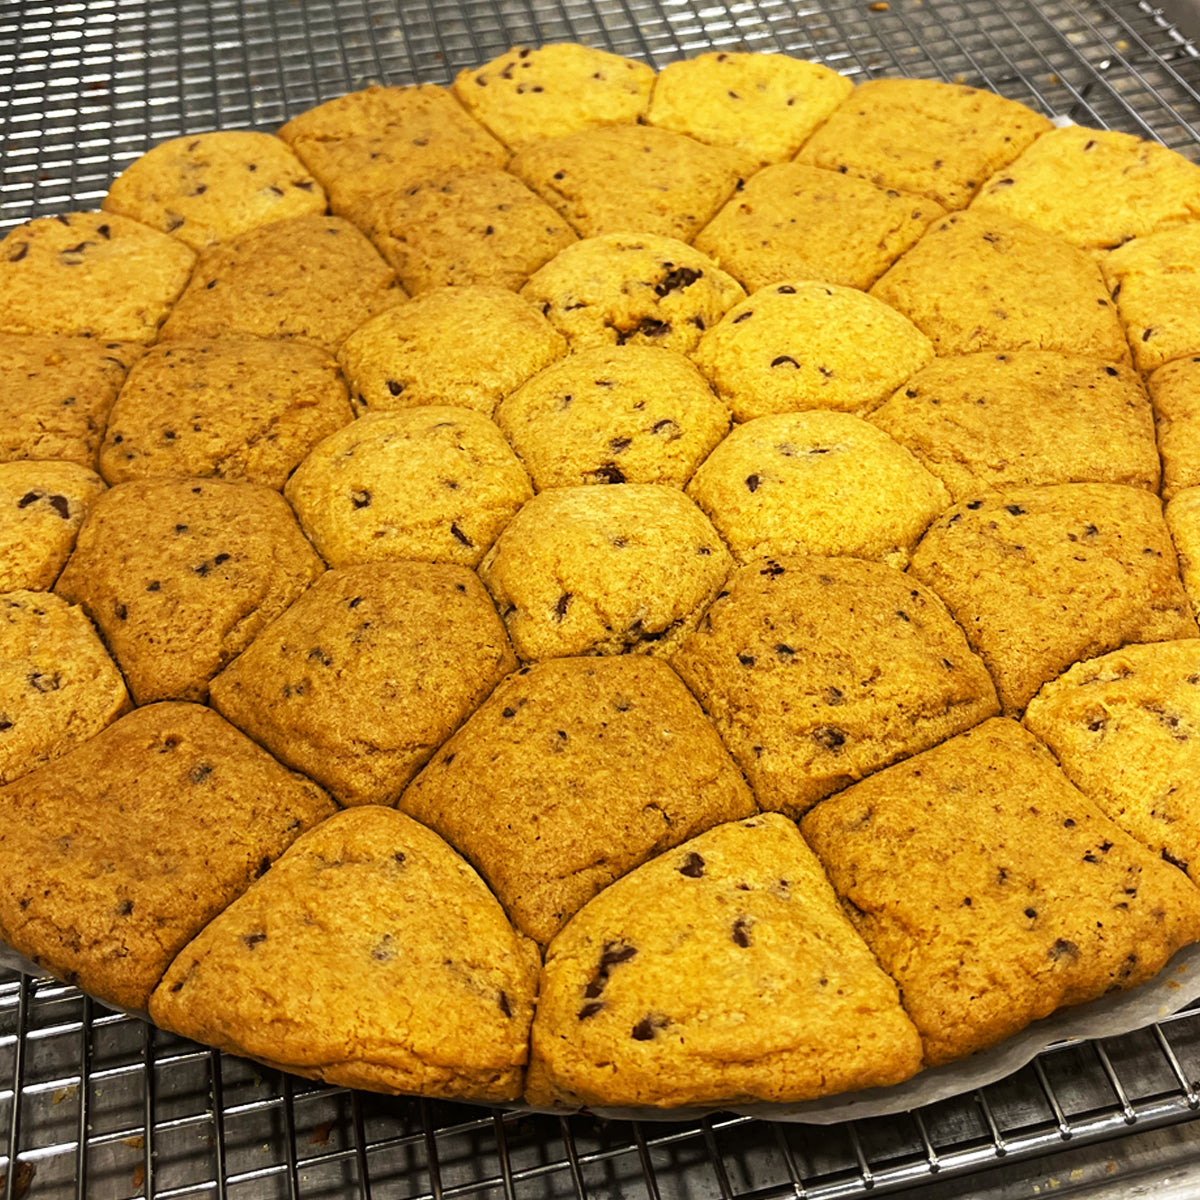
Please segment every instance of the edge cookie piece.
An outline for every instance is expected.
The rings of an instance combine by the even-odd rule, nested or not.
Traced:
[[[439,837],[398,812],[374,809],[340,813],[296,841],[268,873],[201,931],[172,964],[149,1002],[155,1023],[176,1033],[294,1074],[373,1091],[491,1102],[516,1099],[520,1095],[539,964],[536,948],[516,934],[481,880]]]
[[[1157,973],[1180,947],[1200,939],[1200,892],[1178,871],[1144,848],[1093,808],[1059,771],[1047,749],[1013,721],[994,720],[832,797],[806,816],[801,827],[826,868],[856,928],[900,987],[907,1012],[921,1032],[927,1065],[934,1066],[986,1049],[1057,1009],[1138,985]]]
[[[542,974],[527,1092],[529,1102],[670,1108],[700,1104],[791,1102],[900,1082],[922,1066],[919,1036],[901,1007],[895,983],[884,974],[845,916],[820,865],[791,822],[772,814],[716,828],[637,869],[589,903],[550,945]]]
[[[1161,456],[1163,480],[1162,492],[1164,499],[1169,499],[1181,489],[1200,485],[1200,354],[1165,364],[1148,377],[1147,384],[1155,414],[1158,449]]]
[[[333,813],[334,807],[318,786],[287,770],[210,709],[191,704],[170,703],[138,708],[59,760],[0,789],[0,938],[63,980],[116,1007],[142,1011],[168,965],[183,946],[270,865],[302,831]]]

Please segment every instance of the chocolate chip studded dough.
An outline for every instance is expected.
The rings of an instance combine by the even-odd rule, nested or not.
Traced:
[[[553,1103],[667,1107],[718,1100],[793,1102],[847,1090],[900,1082],[921,1065],[920,1039],[900,1005],[896,988],[852,929],[815,857],[791,822],[774,814],[721,826],[669,852],[614,884],[584,908],[550,946],[542,976],[527,1096],[535,1105]]]
[[[400,813],[380,808],[340,813],[303,837],[250,890],[203,930],[175,961],[150,1000],[151,1015],[162,1027],[291,1072],[347,1086],[477,1101],[514,1100],[520,1095],[539,964],[537,949],[512,929],[502,909],[475,873],[438,836]],[[294,1003],[299,979],[304,979],[305,1004]]]

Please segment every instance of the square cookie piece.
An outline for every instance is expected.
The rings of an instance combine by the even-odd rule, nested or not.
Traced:
[[[358,229],[338,217],[305,216],[260,227],[207,250],[200,259],[194,276],[163,328],[161,340],[212,339],[240,335],[302,341],[334,353],[351,332],[375,315],[400,303],[406,298],[392,271]]]
[[[110,483],[149,477],[216,477],[259,483],[281,490],[291,472],[317,442],[353,420],[347,389],[335,361],[326,351],[300,343],[234,336],[211,340],[166,342],[152,348],[130,374],[111,413],[100,460],[101,471]]]
[[[1200,938],[1200,889],[1108,820],[1067,781],[1044,746],[1012,721],[995,720],[879,774],[824,802],[804,819],[801,829],[821,859],[857,929],[902,990],[906,1009],[921,1033],[927,1066],[935,1066],[986,1049],[1057,1009],[1138,985],[1162,970],[1177,949]]]
[[[982,187],[971,208],[1003,212],[1055,233],[1081,248],[1105,250],[1165,226],[1200,217],[1200,167],[1161,145],[1126,133],[1069,126],[1048,131]]]
[[[1160,367],[1149,377],[1147,384],[1154,409],[1159,452],[1162,459],[1163,495],[1168,500],[1179,490],[1200,485],[1200,355],[1175,360]]]
[[[386,412],[427,405],[468,407],[490,417],[497,403],[536,373],[567,354],[567,342],[531,303],[503,288],[482,286],[440,287],[362,325],[346,341],[338,357],[359,411]]]
[[[544,944],[593,896],[647,859],[719,823],[752,815],[757,809],[749,788],[695,699],[666,664],[644,657],[555,659],[508,677],[429,762],[400,798],[399,808],[439,832],[481,871],[520,930]]]
[[[1200,487],[1180,489],[1165,506],[1165,519],[1178,556],[1183,583],[1189,597],[1192,611],[1200,618]],[[1189,637],[1191,633],[1180,633],[1179,637]]]
[[[128,370],[142,350],[137,344],[60,336],[0,334],[0,462],[31,459],[69,461],[95,470],[98,451],[111,407]]]
[[[362,202],[359,221],[411,296],[449,285],[486,285],[518,290],[535,271],[578,238],[565,219],[514,176],[500,169],[455,170],[430,176],[401,189],[388,190]]]
[[[1008,164],[1040,135],[1052,129],[1051,121],[1021,104],[984,90],[920,79],[878,79],[861,84],[801,149],[797,162],[858,176],[881,186],[922,195],[952,209],[964,208],[979,188],[995,171]]]
[[[1158,497],[1146,491],[1113,484],[1081,483],[1010,489],[958,504],[934,523],[913,555],[910,572],[942,597],[993,675],[1006,714],[1018,714],[1041,686],[1078,660],[1107,652],[1127,642],[1150,642],[1197,636]]]
[[[75,463],[31,461],[0,463],[0,591],[30,590],[45,591],[53,586],[72,551],[85,518],[106,487],[99,475]]]
[[[971,210],[932,224],[923,238],[871,287],[871,294],[908,316],[933,342],[940,357],[984,351],[1053,350],[1114,362],[1128,361],[1128,352],[1122,328],[1093,258],[1057,236],[998,212]]]
[[[853,92],[853,84],[826,66],[780,54],[716,52],[670,63],[658,75],[647,119],[651,125],[679,132],[711,145],[737,148],[761,163],[775,163],[791,158],[818,126]]]
[[[431,83],[407,87],[372,87],[335,98],[294,118],[279,130],[279,136],[287,142],[328,192],[332,211],[360,223],[364,205],[452,169],[469,172],[504,167],[509,155],[505,148],[465,111],[448,91]]]
[[[556,43],[533,49],[516,47],[480,67],[464,69],[454,81],[454,93],[467,110],[505,144],[514,149],[541,139],[555,137],[594,125],[633,123],[645,114],[656,73],[648,65],[576,43]]]
[[[734,149],[703,144],[676,132],[640,126],[601,126],[528,146],[516,155],[509,167],[561,214],[584,237],[631,230],[689,241],[758,166],[752,157]]]
[[[95,735],[130,707],[124,681],[84,613],[53,594],[16,591],[0,594],[0,786],[52,761]]]
[[[989,490],[1073,482],[1109,482],[1156,490],[1160,474],[1152,413],[1139,377],[1129,367],[1102,363],[1081,356],[1034,350],[1001,354],[983,353],[936,359],[909,379],[869,420],[911,450],[949,489],[957,502]]]
[[[161,699],[207,700],[209,680],[291,604],[323,571],[325,566],[301,533],[291,509],[277,492],[257,484],[204,480],[152,480],[122,483],[104,494],[81,532],[76,549],[55,590],[67,599],[83,605],[117,660],[138,705]]]
[[[299,839],[268,873],[204,929],[173,963],[150,1000],[151,1016],[161,1027],[288,1072],[356,1088],[485,1101],[513,1100],[520,1096],[539,965],[536,947],[515,933],[484,883],[438,836],[397,812],[373,808],[337,814]]]
[[[1102,261],[1104,274],[1124,323],[1136,366],[1147,374],[1168,361],[1200,353],[1200,220],[1132,240],[1108,254]]]
[[[899,571],[881,564],[848,558],[795,557],[761,560],[738,569],[671,663],[707,710],[754,790],[761,807],[796,817],[827,795],[900,758],[914,754],[998,712],[992,679],[936,596]]]
[[[944,207],[923,197],[880,187],[858,178],[795,163],[779,163],[756,173],[695,238],[695,245],[752,292],[773,284],[791,280],[810,279],[864,290],[920,238],[932,221],[945,215]]]
[[[245,130],[222,130],[177,138],[157,145],[132,163],[114,181],[101,207],[172,235],[198,251],[253,228],[289,218],[325,212],[326,198],[322,189],[284,142],[270,135]]]
[[[0,938],[50,972],[109,1004],[142,1011],[171,960],[201,929],[270,865],[300,833],[336,811],[319,787],[284,768],[212,710],[196,705],[172,703],[139,708],[62,758],[0,791]]]
[[[1195,883],[1200,877],[1200,768],[1195,742],[1200,736],[1200,642],[1195,639],[1130,646],[1074,666],[1040,690],[1027,707],[1023,723],[1051,748],[1068,777],[1111,819],[1166,860],[1186,871]]]
[[[921,1065],[920,1039],[901,1007],[895,983],[884,974],[849,922],[816,859],[790,821],[768,815],[720,826],[640,867],[593,900],[551,944],[542,975],[527,1093],[531,1102],[671,1108],[758,1100],[792,1103],[841,1091],[893,1084],[913,1074]]]
[[[319,780],[345,805],[392,802],[430,756],[503,677],[517,666],[503,626],[474,573],[459,566],[403,562],[360,565],[328,573],[256,641],[212,686],[213,705],[282,760]]]
[[[117,214],[79,212],[31,221],[10,231],[0,244],[0,332],[80,336],[145,343],[153,341],[171,306],[179,297],[189,280],[196,257],[193,251],[178,240]]]

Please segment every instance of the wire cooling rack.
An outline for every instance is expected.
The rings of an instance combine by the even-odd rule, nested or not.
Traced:
[[[427,1101],[386,1099],[308,1084],[182,1041],[101,1007],[69,986],[0,972],[0,1200],[51,1197],[421,1198],[459,1197],[685,1200],[862,1196],[906,1191],[927,1198],[1093,1194],[1107,1180],[1171,1168],[1181,1179],[1200,1159],[1200,1013],[1186,1013],[1124,1038],[1053,1048],[1008,1080],[898,1118],[865,1120],[829,1128],[771,1124],[733,1116],[669,1125],[532,1117]],[[986,86],[1057,117],[1149,135],[1200,162],[1200,52],[1150,4],[949,0],[426,0],[216,0],[212,3],[101,0],[87,3],[0,4],[0,227],[66,209],[95,207],[116,172],[158,140],[216,127],[273,128],[310,106],[370,82],[439,82],[516,44],[573,39],[661,64],[714,47],[777,50],[822,60],[857,81],[880,74],[918,75]],[[1170,0],[1185,16],[1196,0]]]

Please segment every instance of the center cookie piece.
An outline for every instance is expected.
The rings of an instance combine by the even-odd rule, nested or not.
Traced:
[[[512,521],[481,565],[480,573],[501,610],[519,657],[528,660],[588,653],[617,654],[631,651],[670,655],[724,583],[731,560],[710,521],[681,493],[666,486],[627,484],[618,486],[551,489],[533,498]]]

